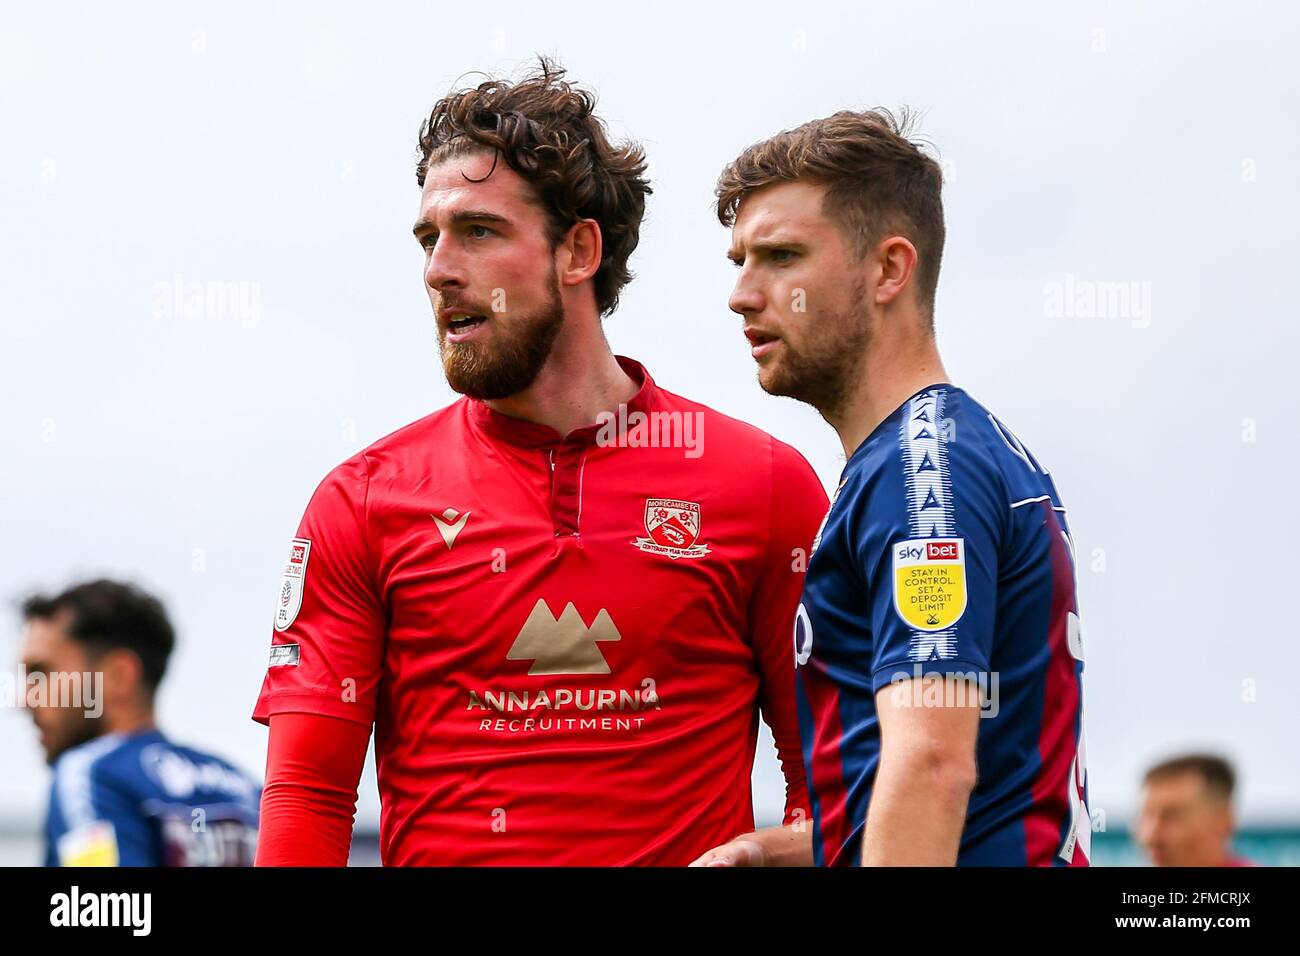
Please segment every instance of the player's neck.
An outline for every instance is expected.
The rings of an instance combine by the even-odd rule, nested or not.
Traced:
[[[616,411],[619,404],[629,401],[637,392],[639,387],[618,364],[606,340],[597,315],[593,314],[580,319],[571,314],[557,338],[549,358],[534,382],[528,389],[506,398],[487,402],[490,407],[503,414],[548,426],[562,435],[595,423],[600,412]]]
[[[933,336],[928,334],[892,341],[874,342],[864,355],[857,387],[844,403],[842,408],[824,416],[839,434],[846,458],[850,457],[866,438],[907,399],[926,386],[951,381],[939,355]]]
[[[136,707],[118,707],[111,710],[106,709],[103,718],[103,725],[105,733],[111,733],[134,734],[155,729],[156,725],[154,714],[152,708]]]

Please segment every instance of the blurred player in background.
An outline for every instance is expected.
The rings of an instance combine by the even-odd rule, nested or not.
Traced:
[[[22,605],[25,624],[22,648],[29,708],[54,775],[46,828],[48,866],[245,866],[253,863],[257,833],[259,784],[218,756],[170,742],[156,726],[154,702],[174,644],[174,631],[159,600],[133,587],[107,579],[79,584],[54,597],[32,596]]]
[[[381,856],[385,865],[685,865],[710,848],[752,830],[751,773],[760,708],[772,728],[787,782],[786,825],[747,835],[747,842],[775,861],[806,850],[809,834],[789,643],[809,543],[828,502],[817,478],[799,454],[760,431],[660,388],[640,363],[611,353],[600,320],[617,306],[649,192],[642,149],[609,141],[590,94],[563,81],[561,71],[546,63],[520,82],[490,81],[439,100],[421,131],[418,180],[423,190],[416,228],[447,381],[465,397],[375,443],[330,472],[311,499],[293,542],[280,591],[269,665],[253,717],[271,726],[258,865],[346,863],[358,782],[373,725],[381,805]]]
[[[1163,867],[1208,866],[1225,867],[1250,866],[1252,862],[1233,854],[1231,844],[1236,824],[1233,806],[1235,775],[1231,764],[1220,756],[1190,754],[1165,760],[1148,770],[1143,781],[1142,806],[1136,832],[1137,841],[1148,853],[1154,865]]]
[[[832,507],[815,544],[796,632],[800,718],[813,809],[815,862],[830,865],[1086,865],[1090,842],[1082,727],[1082,664],[1071,544],[1063,508],[1051,478],[1010,430],[949,379],[935,345],[933,314],[944,236],[940,166],[907,139],[905,126],[883,112],[840,112],[751,146],[722,172],[717,188],[719,219],[732,229],[730,256],[739,270],[729,306],[741,316],[763,389],[812,404],[838,432],[847,461]]]

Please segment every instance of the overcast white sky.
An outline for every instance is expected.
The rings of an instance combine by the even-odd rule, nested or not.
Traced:
[[[533,4],[307,4],[7,5],[0,32],[0,522],[0,598],[11,599],[95,573],[129,577],[164,596],[183,638],[161,698],[162,724],[176,738],[217,749],[260,774],[266,731],[248,719],[261,679],[285,549],[312,488],[332,466],[386,433],[449,402],[411,230],[419,195],[412,172],[416,129],[434,100],[466,70],[513,70],[535,51],[554,54],[595,91],[614,131],[644,141],[655,185],[632,283],[606,329],[616,350],[643,360],[663,385],[757,424],[801,449],[831,487],[843,463],[836,436],[810,410],[759,391],[738,320],[725,306],[733,275],[709,201],[718,170],[748,142],[843,107],[914,105],[947,168],[948,241],[938,302],[939,342],[955,380],[1000,415],[1051,470],[1066,501],[1080,559],[1090,782],[1094,807],[1124,820],[1145,763],[1183,746],[1214,746],[1240,760],[1247,820],[1300,820],[1292,539],[1300,463],[1296,447],[1296,225],[1300,208],[1296,9],[1251,3],[977,4],[668,4],[570,8]],[[0,818],[37,822],[48,779],[24,713],[0,712]],[[171,283],[238,283],[248,299],[232,313],[167,311]],[[1098,283],[1134,283],[1131,303],[1070,308]],[[760,815],[779,806],[779,778],[765,750],[757,774]],[[0,651],[15,657],[19,621],[11,612]],[[363,821],[376,819],[373,777],[362,786]]]

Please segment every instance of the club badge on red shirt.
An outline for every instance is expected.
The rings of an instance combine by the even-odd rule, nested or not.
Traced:
[[[648,553],[664,555],[672,559],[683,558],[699,558],[711,552],[708,546],[697,542],[701,531],[700,507],[698,503],[673,499],[646,499],[644,525],[648,537],[636,538],[633,543],[639,549]]]

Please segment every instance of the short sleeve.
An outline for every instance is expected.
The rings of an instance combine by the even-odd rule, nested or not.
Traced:
[[[996,614],[999,555],[1007,518],[1006,500],[996,465],[973,450],[938,438],[914,444],[902,439],[897,458],[885,467],[897,467],[899,472],[881,483],[861,516],[858,531],[858,557],[867,585],[868,614],[873,638],[870,663],[873,693],[896,680],[932,675],[985,674],[990,670]]]
[[[288,550],[284,572],[277,594],[268,667],[252,718],[266,725],[274,714],[291,712],[318,714],[351,720],[368,725],[373,723],[386,634],[386,614],[378,590],[371,559],[367,525],[368,465],[361,453],[334,469],[315,491]]]

